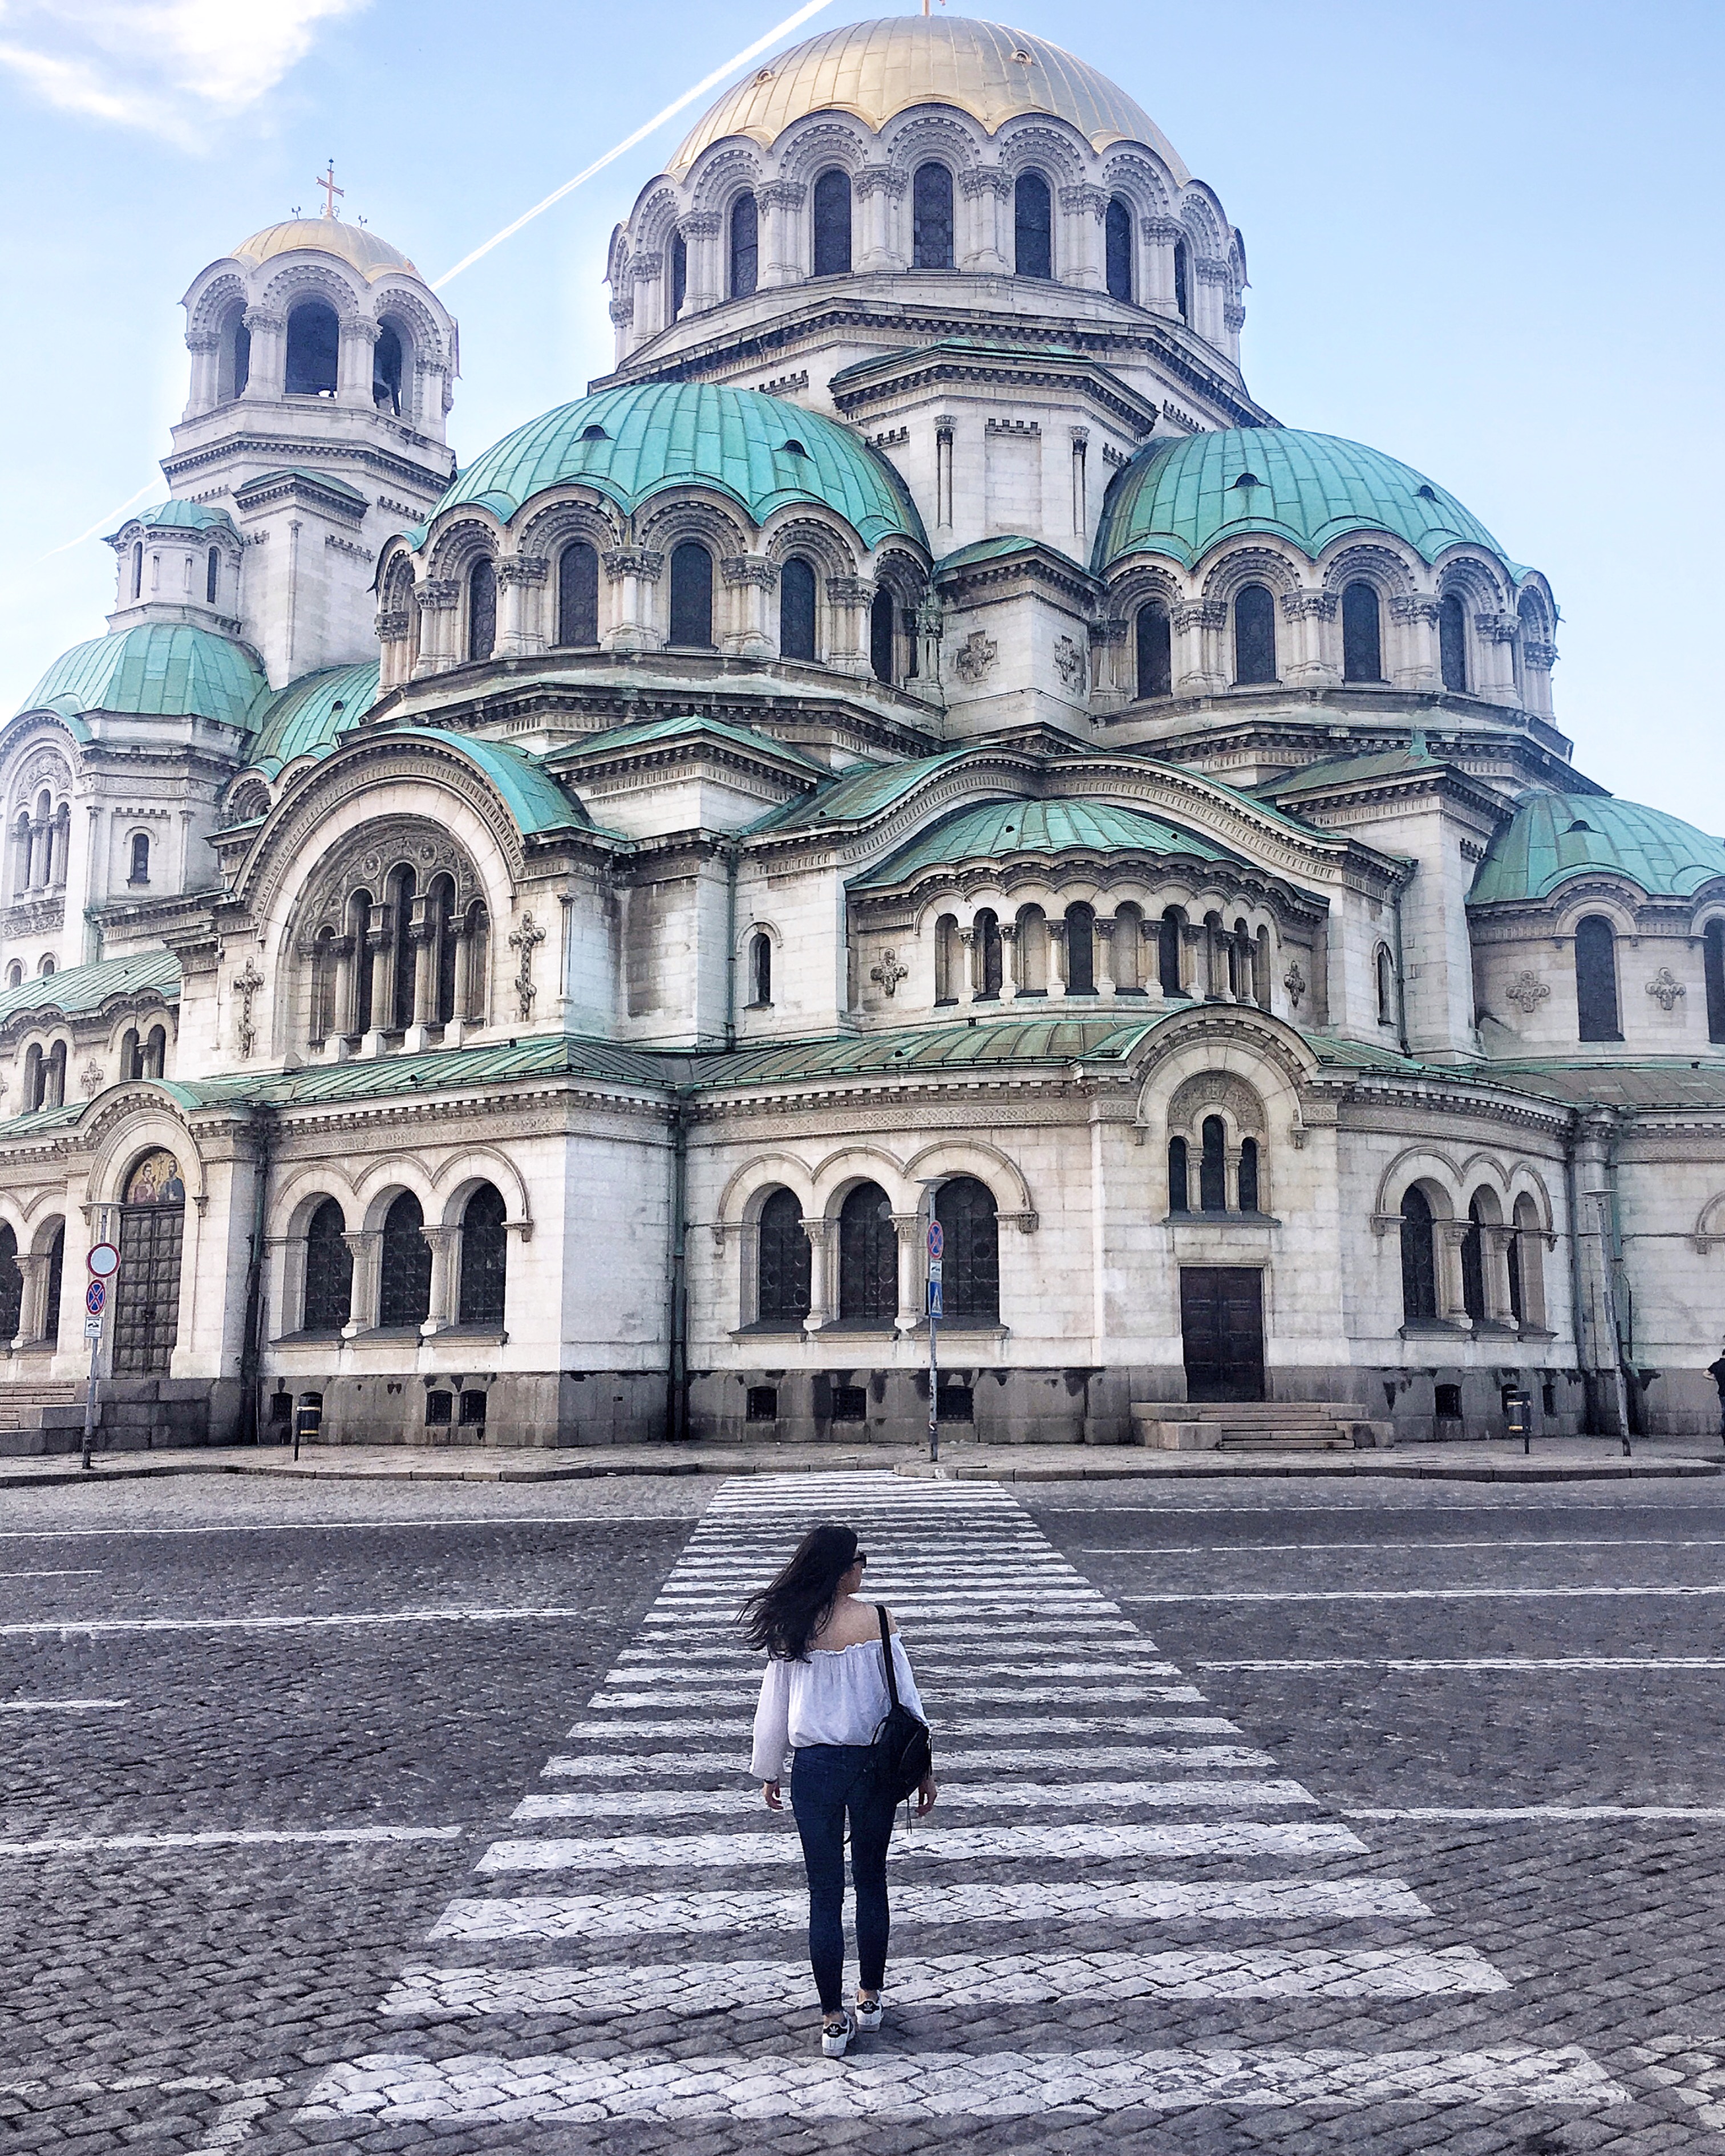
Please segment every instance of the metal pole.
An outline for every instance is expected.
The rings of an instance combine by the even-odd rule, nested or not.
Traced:
[[[1589,1194],[1598,1207],[1602,1305],[1612,1352],[1611,1372],[1623,1455],[1632,1457],[1627,1385],[1624,1369],[1622,1342],[1619,1327],[1614,1276],[1614,1255],[1610,1230],[1609,1191],[1598,1190]]]
[[[95,1425],[101,1337],[100,1332],[91,1340],[80,1461],[81,1471],[93,1472],[93,1444]],[[101,1205],[97,1211],[95,1239],[97,1243],[109,1240],[109,1208]]]
[[[939,1432],[937,1377],[937,1341],[938,1312],[932,1296],[928,1321],[929,1331],[929,1364],[930,1403],[929,1431],[931,1462],[937,1465],[939,1459]]]

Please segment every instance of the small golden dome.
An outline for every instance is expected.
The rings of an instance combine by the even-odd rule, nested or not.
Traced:
[[[324,217],[295,218],[255,233],[231,250],[234,257],[261,263],[290,252],[310,249],[337,256],[372,282],[390,271],[401,271],[418,277],[417,268],[408,257],[367,228]]]
[[[957,106],[993,134],[1006,120],[1022,114],[1045,113],[1068,121],[1098,149],[1122,138],[1142,141],[1158,152],[1183,185],[1189,175],[1167,139],[1137,103],[1099,72],[1049,42],[1007,27],[970,18],[916,14],[850,24],[821,33],[768,62],[722,95],[684,141],[667,169],[674,176],[683,176],[706,146],[729,136],[747,135],[768,146],[796,120],[820,110],[849,110],[876,132],[896,114],[925,103]]]

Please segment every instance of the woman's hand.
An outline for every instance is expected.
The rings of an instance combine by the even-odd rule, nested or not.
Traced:
[[[916,1815],[919,1818],[925,1816],[934,1807],[938,1794],[937,1785],[932,1774],[924,1777],[919,1784],[917,1791],[918,1799]]]
[[[782,1811],[783,1808],[779,1780],[775,1779],[763,1783],[762,1786],[763,1798],[768,1808],[776,1811]]]

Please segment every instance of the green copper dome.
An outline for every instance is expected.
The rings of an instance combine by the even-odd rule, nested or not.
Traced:
[[[1459,542],[1476,544],[1512,567],[1494,536],[1455,499],[1412,468],[1375,449],[1338,438],[1281,428],[1214,430],[1146,446],[1115,478],[1108,490],[1091,566],[1098,575],[1121,557],[1143,551],[1168,556],[1189,567],[1219,542],[1245,533],[1275,533],[1316,560],[1332,542],[1353,531],[1388,532],[1402,537],[1429,562]]]
[[[326,753],[339,735],[355,724],[377,699],[380,667],[376,660],[349,666],[328,669],[300,677],[269,699],[256,714],[256,736],[250,752],[250,767],[264,769],[272,778],[298,756]]]
[[[1215,845],[1139,811],[1098,800],[1058,798],[1042,801],[1020,799],[983,804],[959,812],[930,828],[880,865],[855,880],[853,889],[896,885],[927,869],[957,869],[963,864],[1024,855],[1140,853],[1164,857],[1186,857],[1213,861],[1224,858]]]
[[[613,389],[548,412],[502,439],[460,475],[433,514],[438,517],[462,502],[484,506],[506,522],[533,495],[571,482],[593,486],[629,512],[660,491],[696,484],[728,495],[757,526],[788,503],[822,502],[844,517],[869,547],[896,533],[926,545],[918,514],[895,471],[858,437],[834,421],[758,392],[694,383],[649,383]]]
[[[208,630],[185,624],[151,621],[74,647],[53,663],[19,708],[23,711],[52,709],[68,720],[96,711],[147,716],[201,716],[246,730],[252,725],[251,710],[267,687],[264,675],[247,648]]]
[[[1467,902],[1477,906],[1543,899],[1579,875],[1621,874],[1650,896],[1690,897],[1709,880],[1725,878],[1725,843],[1668,813],[1612,797],[1541,793],[1523,798],[1509,824],[1496,837],[1478,870]]]

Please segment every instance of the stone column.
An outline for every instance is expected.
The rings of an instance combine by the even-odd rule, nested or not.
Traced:
[[[829,1219],[804,1217],[800,1224],[811,1247],[810,1312],[804,1322],[806,1331],[815,1332],[832,1322],[836,1313],[836,1281],[834,1275],[837,1223]]]
[[[1117,923],[1115,918],[1097,914],[1094,924],[1096,958],[1096,983],[1099,996],[1110,998],[1118,993],[1115,969],[1115,942]]]
[[[1396,689],[1435,691],[1442,688],[1439,631],[1440,602],[1435,595],[1399,595],[1390,600],[1389,609],[1394,649],[1386,654],[1388,677]]]
[[[853,264],[857,274],[891,272],[909,268],[914,249],[894,234],[894,205],[905,197],[910,182],[907,173],[884,166],[867,165],[854,180],[854,199],[860,213],[860,244]]]
[[[382,1051],[383,1034],[391,1029],[393,1019],[393,986],[390,932],[391,907],[384,902],[372,906],[365,939],[365,956],[362,962],[371,965],[371,1026],[362,1045],[362,1054],[376,1055]]]
[[[380,324],[355,314],[341,317],[339,333],[336,403],[344,407],[374,409],[372,389],[375,346],[381,333]]]
[[[18,1253],[16,1261],[23,1278],[18,1332],[8,1344],[16,1350],[44,1337],[49,1315],[46,1301],[51,1260],[49,1252]]]
[[[1289,649],[1278,655],[1278,670],[1285,682],[1311,686],[1330,686],[1340,683],[1340,669],[1325,656],[1324,626],[1335,619],[1339,603],[1334,594],[1299,589],[1281,594],[1280,608],[1284,621],[1283,637]]]
[[[1517,615],[1481,612],[1474,619],[1480,675],[1476,693],[1489,701],[1512,705],[1516,701],[1514,645],[1519,626]]]
[[[998,927],[1002,947],[1002,983],[999,1000],[1004,1004],[1013,1002],[1018,994],[1019,957],[1019,932],[1017,922],[1011,921],[1002,921]]]
[[[919,602],[916,615],[916,630],[919,648],[919,673],[915,687],[928,701],[943,703],[941,652],[943,630],[943,608],[931,588]]]
[[[440,1332],[454,1322],[460,1227],[457,1224],[433,1224],[423,1225],[420,1231],[433,1254],[427,1317],[419,1327],[422,1335],[429,1337]]]
[[[900,1335],[913,1332],[924,1317],[921,1256],[925,1227],[921,1214],[914,1212],[907,1214],[894,1214],[891,1217],[898,1237],[898,1311],[894,1324]]]
[[[213,408],[218,401],[220,336],[212,330],[190,332],[186,340],[192,358],[189,393],[184,417],[190,418]]]
[[[454,988],[454,1017],[445,1038],[452,1043],[459,1038],[459,1030],[469,1021],[472,996],[472,952],[473,937],[470,924],[465,916],[452,924],[455,952]]]
[[[1465,1219],[1435,1222],[1435,1245],[1438,1274],[1437,1288],[1440,1315],[1447,1322],[1465,1328],[1471,1323],[1466,1306],[1461,1250],[1471,1222]]]
[[[1174,243],[1183,236],[1183,227],[1170,219],[1147,216],[1138,220],[1142,276],[1141,300],[1147,309],[1173,319],[1178,319],[1174,271]]]
[[[804,187],[780,180],[757,190],[757,206],[764,213],[759,284],[762,289],[780,287],[802,282],[804,275],[801,213],[808,196]]]
[[[721,632],[718,648],[727,655],[758,660],[777,657],[778,647],[776,626],[770,619],[770,601],[778,585],[778,566],[765,556],[747,555],[721,558],[719,565],[722,586],[729,596],[730,626]]]
[[[1011,275],[1012,263],[1004,242],[1005,207],[1014,193],[1012,176],[993,166],[970,169],[960,176],[955,194],[968,206],[963,234],[955,232],[955,259],[960,269],[975,274]]]
[[[407,932],[411,936],[414,953],[413,1003],[412,1024],[413,1036],[406,1044],[411,1052],[424,1046],[425,1030],[434,1022],[437,973],[437,917],[429,910],[429,900],[421,896],[413,901],[412,922]]]
[[[333,947],[336,962],[333,1021],[325,1043],[325,1060],[335,1061],[345,1060],[348,1037],[354,1030],[357,972],[355,963],[355,939],[350,935],[336,939]]]
[[[619,367],[628,357],[633,341],[634,298],[632,287],[617,293],[609,302],[608,311],[614,330],[614,362]]]
[[[634,256],[629,267],[633,300],[633,332],[635,341],[645,342],[665,326],[665,258],[662,253],[652,252]]]
[[[1517,1323],[1512,1306],[1509,1289],[1509,1253],[1517,1232],[1510,1224],[1485,1223],[1480,1228],[1486,1321],[1512,1329]]]
[[[244,395],[246,401],[280,401],[285,393],[285,317],[253,307],[247,311],[243,320],[250,338],[247,384]]]
[[[1050,996],[1065,997],[1069,992],[1069,954],[1067,924],[1064,917],[1050,915],[1045,924],[1048,939],[1049,966],[1048,991]]]
[[[349,1319],[341,1329],[344,1340],[372,1329],[377,1322],[378,1285],[377,1278],[377,1261],[381,1250],[382,1237],[380,1230],[344,1230],[343,1240],[352,1257]]]
[[[829,577],[825,581],[825,590],[832,621],[833,641],[831,663],[834,670],[859,678],[872,677],[870,647],[870,610],[876,589],[874,582],[867,578]]]
[[[957,967],[957,1001],[961,1007],[968,1006],[973,1000],[979,985],[977,976],[978,937],[974,923],[958,927],[957,934],[962,953]]]
[[[1239,1178],[1241,1149],[1240,1144],[1231,1143],[1224,1147],[1224,1195],[1226,1209],[1230,1214],[1240,1212]]]
[[[1219,350],[1227,348],[1228,336],[1224,320],[1224,308],[1232,287],[1231,274],[1226,263],[1210,259],[1197,259],[1190,264],[1194,279],[1194,327],[1205,341]]]
[[[1061,212],[1060,249],[1054,264],[1060,283],[1098,291],[1106,289],[1102,250],[1102,232],[1110,197],[1100,188],[1081,185],[1061,188],[1058,200]]]
[[[1229,686],[1229,675],[1219,670],[1214,644],[1226,624],[1228,608],[1221,601],[1179,601],[1171,608],[1172,667],[1174,691],[1181,695],[1199,695],[1219,691]]]
[[[1522,644],[1523,687],[1523,707],[1538,716],[1550,717],[1553,709],[1551,676],[1558,655],[1556,644],[1551,640],[1524,635]]]
[[[30,824],[28,886],[32,893],[43,889],[48,885],[51,824],[49,819],[33,816]]]
[[[446,670],[455,663],[454,647],[460,593],[459,583],[452,578],[425,579],[416,587],[415,599],[419,610],[418,656],[413,672],[415,679],[432,675]]]
[[[632,547],[608,551],[601,557],[611,588],[611,625],[602,632],[606,649],[621,653],[655,650],[665,640],[656,623],[654,590],[663,571],[665,558],[662,552]]]
[[[495,565],[498,592],[498,630],[495,649],[500,658],[541,653],[548,643],[544,632],[542,594],[548,578],[549,561],[542,557],[505,557]]]
[[[406,608],[379,608],[374,618],[374,629],[381,648],[380,689],[384,690],[404,685],[412,675],[411,615]]]
[[[691,314],[710,309],[724,297],[726,288],[722,244],[723,218],[717,212],[699,212],[687,216],[680,224],[686,247],[686,283],[684,313]]]

